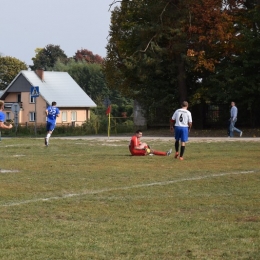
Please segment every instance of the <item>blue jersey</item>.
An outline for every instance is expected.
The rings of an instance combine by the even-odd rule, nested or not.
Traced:
[[[0,121],[3,122],[5,121],[5,113],[1,111],[0,112]]]
[[[56,123],[56,119],[57,115],[61,114],[60,113],[59,109],[57,107],[53,106],[49,106],[47,109],[48,113],[47,120],[47,122],[54,124]]]

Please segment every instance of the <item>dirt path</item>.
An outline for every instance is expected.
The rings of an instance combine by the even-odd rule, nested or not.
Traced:
[[[236,137],[232,138],[224,137],[189,137],[189,142],[237,142],[235,141],[243,142],[260,142],[260,138],[258,137]],[[72,137],[52,137],[52,139],[65,139],[76,140],[80,139],[87,140],[110,141],[122,140],[129,141],[131,137],[132,136],[109,136],[111,137],[103,136],[74,136]],[[168,141],[173,141],[175,137],[149,136],[145,136],[147,137],[142,137],[142,140],[149,140]]]

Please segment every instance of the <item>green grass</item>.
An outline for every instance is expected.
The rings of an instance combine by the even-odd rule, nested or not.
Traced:
[[[156,156],[136,157],[129,156],[128,147],[128,140],[92,140],[76,139],[70,140],[52,139],[49,148],[44,147],[42,139],[14,138],[1,141],[0,204],[0,259],[8,260],[21,259],[85,259],[226,259],[260,259],[260,142],[191,142],[187,144],[183,161],[175,160],[173,156],[167,157]],[[165,150],[173,146],[173,141],[156,141],[151,139],[149,143],[156,149]],[[7,172],[3,170],[10,170],[14,172]]]

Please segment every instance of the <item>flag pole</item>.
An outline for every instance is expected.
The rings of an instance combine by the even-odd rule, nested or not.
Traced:
[[[110,136],[110,115],[111,113],[109,111],[108,118],[108,139]]]
[[[110,123],[111,119],[110,121],[111,117],[111,104],[109,105],[108,106],[106,110],[106,114],[108,117],[108,139],[110,136]]]

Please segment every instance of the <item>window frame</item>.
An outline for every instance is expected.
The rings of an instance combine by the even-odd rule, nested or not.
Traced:
[[[33,111],[34,112],[29,112],[29,122],[35,122],[36,117],[36,113]]]
[[[61,114],[61,118],[62,122],[67,122],[67,111],[62,111]]]
[[[36,98],[31,96],[30,94],[30,102],[28,103],[33,104],[35,104]]]
[[[71,122],[76,122],[77,120],[77,111],[71,111]]]

